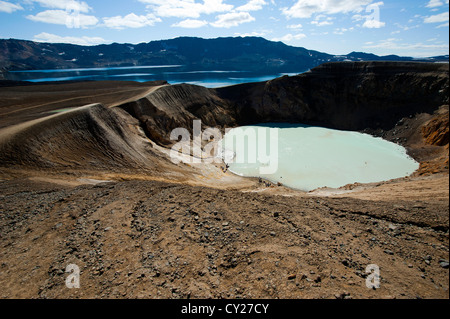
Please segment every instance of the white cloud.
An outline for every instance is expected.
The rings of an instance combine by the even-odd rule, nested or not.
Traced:
[[[267,4],[268,3],[264,0],[248,0],[250,1],[246,4],[235,9],[238,11],[256,11],[261,10],[263,6]]]
[[[26,0],[30,2],[38,3],[42,7],[52,9],[37,13],[36,15],[28,15],[26,18],[33,21],[54,24],[65,25],[69,28],[84,28],[96,25],[100,21],[94,16],[85,14],[93,9],[84,1],[72,0]]]
[[[142,15],[139,16],[133,13],[123,16],[119,16],[103,18],[104,24],[107,27],[113,29],[136,28],[140,28],[148,26],[153,26],[157,22],[161,22],[162,20],[156,17],[152,14]]]
[[[209,14],[230,11],[234,8],[234,6],[223,3],[223,0],[203,0],[203,3],[199,3],[194,0],[138,0],[143,3],[147,4],[147,8],[152,9],[156,16],[165,17],[194,18],[199,18],[203,14]]]
[[[363,8],[372,2],[372,0],[299,0],[291,7],[286,7],[281,9],[284,15],[289,18],[310,18],[314,14],[333,14],[354,12],[357,13],[361,12]]]
[[[334,22],[326,21],[313,21],[310,23],[314,25],[321,26],[332,25],[333,23]]]
[[[407,31],[413,29],[421,27],[419,26],[421,25],[406,26],[402,25],[399,23],[395,23],[395,27],[396,26],[404,31]],[[410,22],[414,22],[412,21],[407,21]]]
[[[97,24],[98,20],[95,16],[80,14],[73,12],[72,13],[62,10],[48,10],[39,13],[35,15],[28,15],[27,19],[34,21],[52,24],[65,25],[70,28],[85,28],[89,26],[93,26]]]
[[[3,1],[0,1],[0,12],[12,13],[12,12],[20,10],[23,10],[23,7],[17,4],[15,4]]]
[[[306,36],[305,34],[299,33],[301,34],[296,34],[294,35],[290,34],[286,34],[285,36],[278,38],[273,38],[272,41],[279,41],[286,42],[290,42],[294,40],[299,40],[305,38]]]
[[[255,18],[251,16],[248,12],[230,12],[232,13],[228,13],[220,15],[215,18],[217,18],[216,22],[210,24],[213,26],[219,28],[226,28],[235,27],[241,24],[250,22],[255,21]]]
[[[313,21],[310,23],[317,26],[321,26],[332,25],[333,23],[334,22],[330,22],[335,18],[324,16],[326,15],[321,14],[319,15],[317,15]]]
[[[91,9],[87,3],[83,1],[69,0],[30,0],[37,3],[38,3],[43,7],[49,8],[52,9],[60,9],[68,11],[73,11],[86,13],[90,11]]]
[[[443,54],[447,52],[448,55],[449,45],[447,44],[434,44],[412,43],[400,43],[401,40],[396,38],[388,38],[390,39],[383,40],[375,44],[371,43],[367,43],[363,48],[374,49],[379,49],[383,50],[383,54],[390,54],[395,51],[404,51],[406,54],[416,56],[431,56]]]
[[[448,11],[443,13],[427,17],[424,19],[424,23],[437,23],[448,22],[449,20],[449,13]]]
[[[204,26],[208,24],[208,22],[204,20],[197,20],[191,19],[188,19],[181,21],[172,25],[172,27],[191,28],[199,28]]]
[[[352,20],[357,21],[361,21],[367,18],[367,17],[360,14],[356,14],[352,16]]]
[[[43,32],[37,35],[35,35],[33,40],[37,42],[58,43],[66,43],[82,45],[96,45],[108,42],[106,40],[100,37],[86,37],[88,36],[80,37],[65,37],[52,34]]]
[[[262,32],[260,32],[252,31],[254,32],[246,33],[234,33],[235,36],[246,37],[263,37],[268,33],[264,31]]]
[[[443,3],[441,0],[430,0],[428,4],[425,6],[429,8],[434,8],[439,7],[444,5],[444,1]],[[449,0],[446,0],[445,3],[447,4],[449,4]]]
[[[352,28],[338,28],[333,31],[334,35],[335,34],[341,35],[345,33],[346,32],[355,30],[354,29],[354,27],[350,27]]]
[[[304,27],[300,24],[296,24],[294,25],[288,25],[287,28],[290,29],[300,29]]]

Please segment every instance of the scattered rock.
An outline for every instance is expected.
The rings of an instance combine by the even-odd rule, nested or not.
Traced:
[[[338,299],[346,299],[351,296],[350,295],[348,292],[342,292],[344,293],[336,294],[335,293],[335,298]]]
[[[364,278],[366,278],[368,274],[359,270],[358,270],[354,273],[358,276]]]
[[[440,266],[445,269],[448,269],[449,267],[449,262],[450,261],[446,260],[441,259],[439,262]]]
[[[342,264],[347,267],[350,267],[350,263],[347,259],[343,259],[345,260],[342,260]]]

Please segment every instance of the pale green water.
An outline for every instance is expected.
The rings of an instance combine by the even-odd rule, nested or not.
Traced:
[[[355,182],[363,183],[378,182],[408,176],[418,169],[419,164],[407,155],[403,147],[385,140],[356,132],[341,131],[323,128],[300,125],[279,124],[265,125],[250,126],[234,129],[225,135],[222,144],[225,150],[225,162],[229,163],[231,171],[239,175],[250,177],[261,177],[274,182],[280,182],[289,187],[306,191],[326,186],[336,188]],[[248,137],[243,140],[244,133],[255,138],[254,142],[248,143]]]

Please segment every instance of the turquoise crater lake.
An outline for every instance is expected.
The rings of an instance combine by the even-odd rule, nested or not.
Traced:
[[[322,187],[338,188],[355,182],[362,183],[381,182],[410,175],[419,168],[419,163],[407,155],[406,151],[402,146],[370,135],[357,132],[343,131],[304,125],[278,124],[261,124],[261,125],[241,127],[230,130],[223,138],[219,152],[233,173],[247,177],[260,177],[275,182],[279,182],[288,187],[305,191],[309,191]]]

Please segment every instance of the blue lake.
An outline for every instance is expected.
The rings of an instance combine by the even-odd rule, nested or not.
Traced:
[[[92,68],[61,69],[43,70],[15,71],[10,72],[6,75],[8,80],[23,81],[28,81],[38,83],[56,81],[98,81],[109,80],[142,82],[164,80],[171,84],[185,83],[199,85],[210,88],[214,88],[243,83],[267,81],[285,75],[294,75],[305,72],[305,70],[291,73],[284,73],[268,74],[245,71],[237,71],[215,70],[210,71],[196,70],[191,70],[181,65],[155,65],[149,66],[112,67]]]

